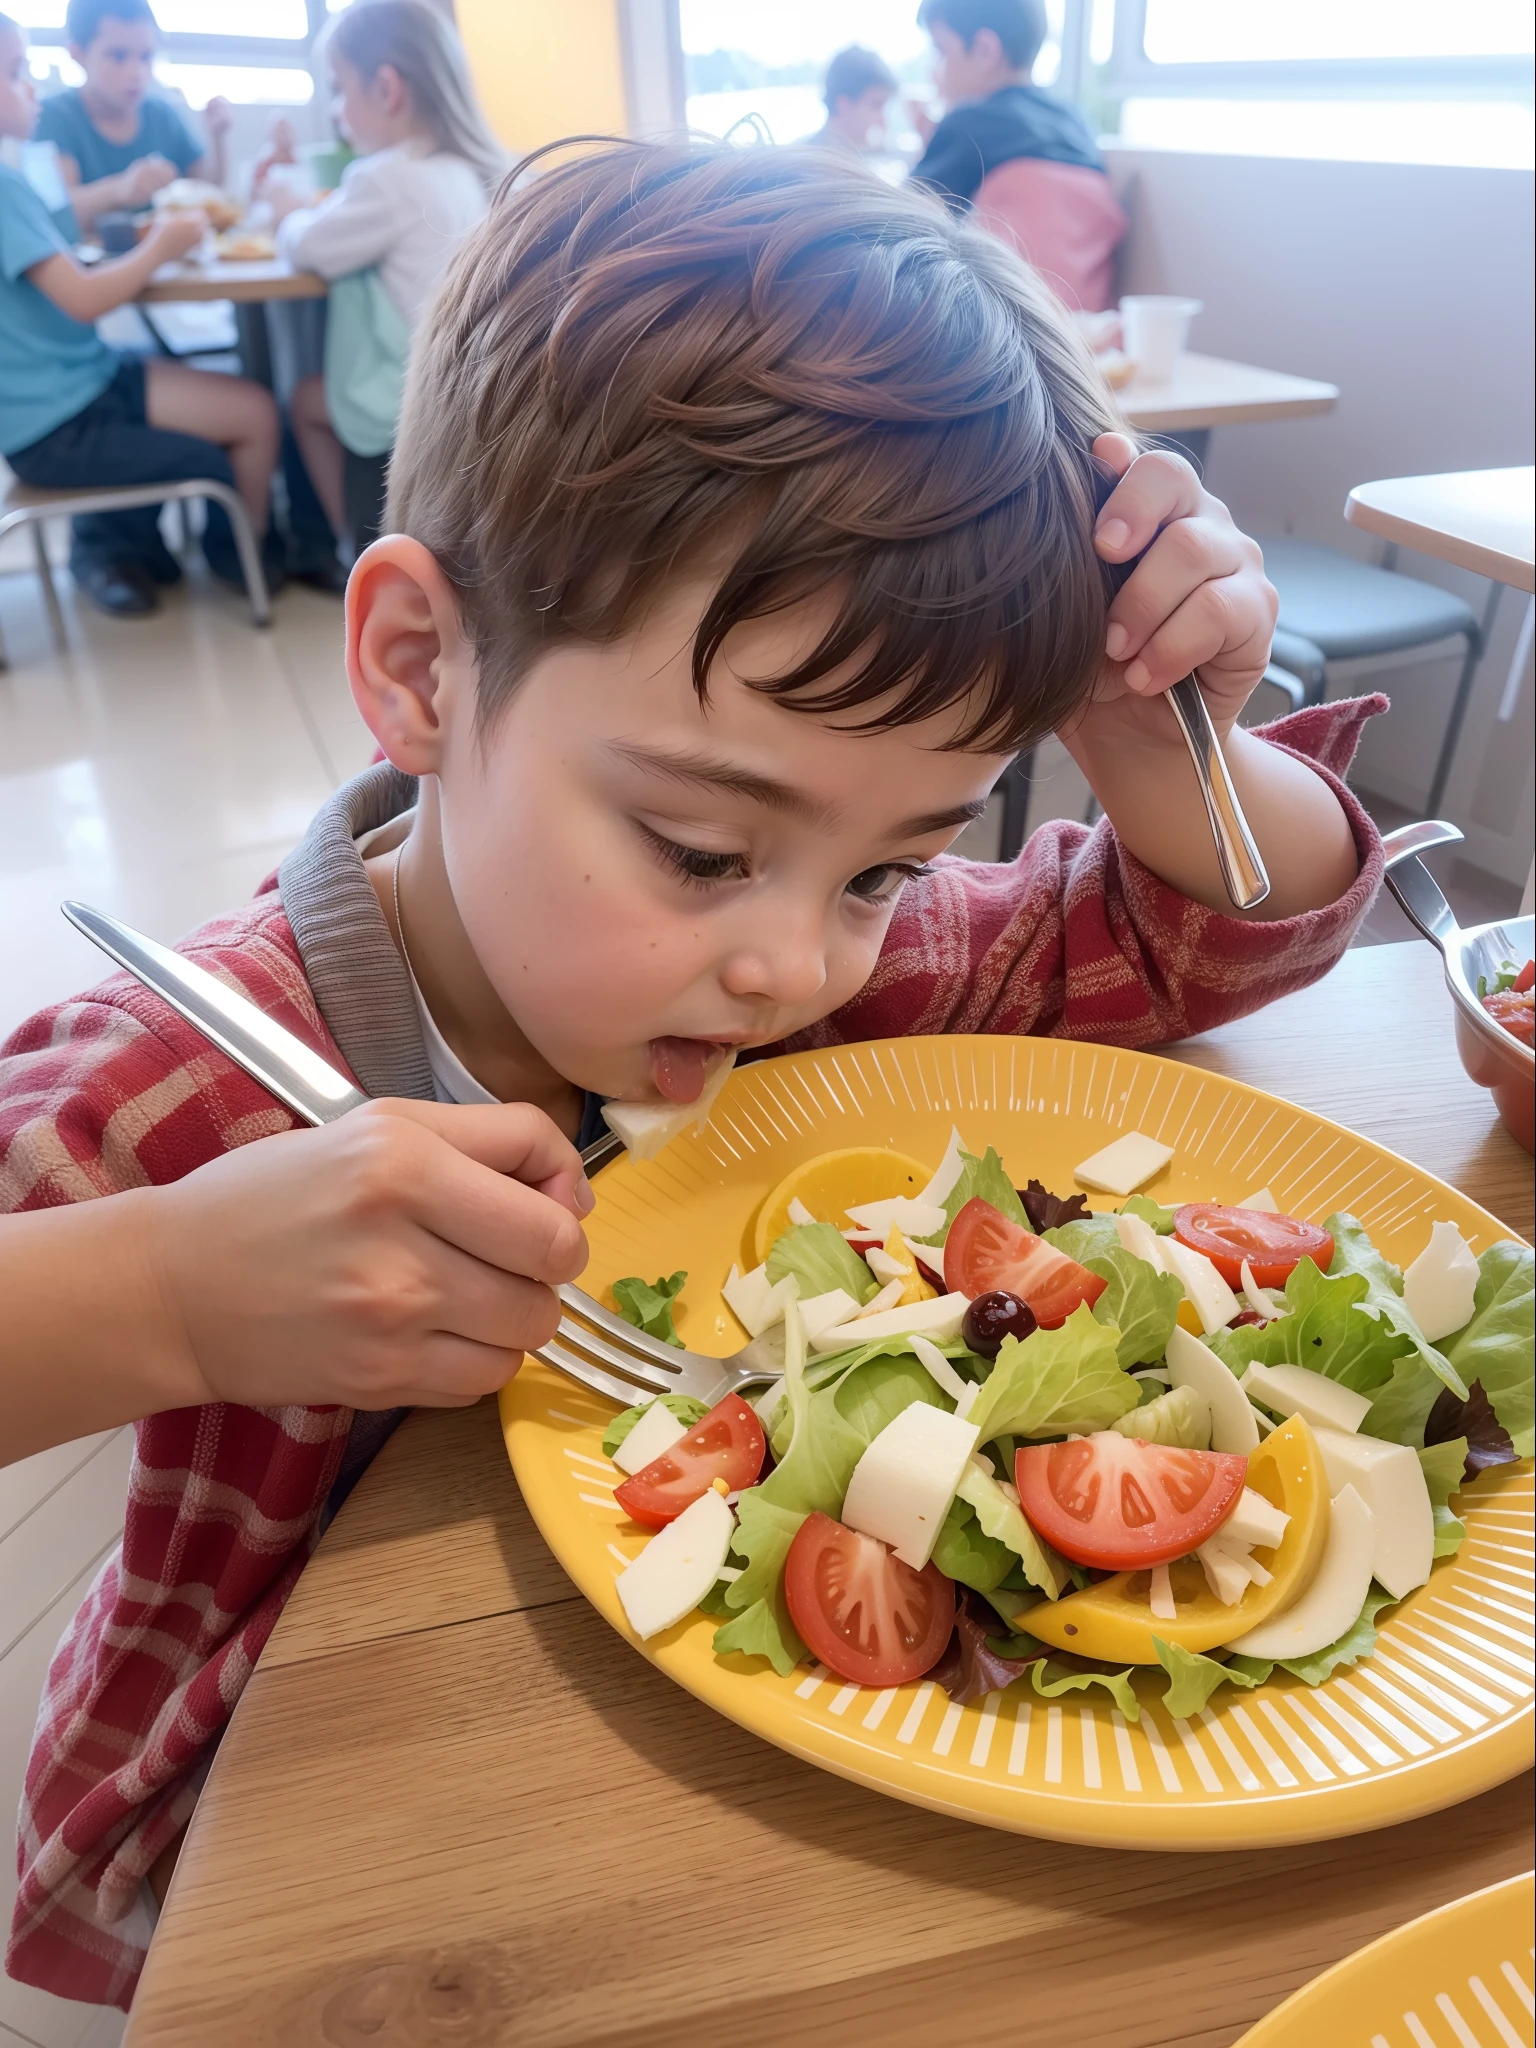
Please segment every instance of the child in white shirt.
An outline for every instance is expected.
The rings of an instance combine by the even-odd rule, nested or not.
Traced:
[[[445,18],[421,0],[371,0],[332,19],[323,45],[336,92],[332,110],[339,129],[358,152],[333,195],[308,208],[282,192],[273,194],[279,252],[293,265],[333,280],[324,375],[304,378],[290,401],[294,433],[332,529],[362,544],[356,505],[347,519],[346,454],[373,461],[372,474],[382,482],[382,460],[393,445],[410,337],[425,313],[458,242],[483,216],[507,165],[474,96],[461,45]]]

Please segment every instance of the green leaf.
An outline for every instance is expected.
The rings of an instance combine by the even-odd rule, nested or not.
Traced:
[[[1372,1581],[1359,1615],[1349,1629],[1335,1642],[1310,1656],[1292,1660],[1278,1660],[1278,1667],[1313,1686],[1321,1684],[1338,1668],[1353,1664],[1372,1653],[1376,1642],[1376,1617],[1384,1607],[1396,1604],[1395,1598]]]
[[[1166,1392],[1116,1419],[1109,1427],[1126,1436],[1139,1438],[1146,1442],[1193,1449],[1209,1449],[1211,1431],[1209,1406],[1191,1388],[1183,1387]]]
[[[897,1334],[839,1352],[817,1354],[808,1360],[805,1371],[807,1384],[814,1391],[840,1381],[854,1369],[875,1359],[901,1357],[914,1359],[910,1334]],[[991,1361],[973,1355],[959,1338],[936,1344],[935,1348],[957,1365],[962,1377],[977,1380],[985,1377],[991,1370]]]
[[[983,1533],[973,1506],[957,1496],[951,1503],[933,1549],[932,1561],[944,1575],[985,1595],[994,1590],[1007,1575],[1016,1558],[1007,1545]]]
[[[1444,1389],[1441,1381],[1415,1352],[1408,1352],[1395,1362],[1391,1379],[1373,1392],[1372,1405],[1361,1425],[1361,1433],[1417,1447],[1422,1446],[1424,1430],[1430,1411]]]
[[[866,1264],[831,1223],[821,1222],[790,1228],[775,1241],[766,1261],[767,1277],[772,1284],[791,1274],[799,1283],[800,1300],[806,1301],[840,1287],[862,1306],[878,1291],[878,1285]]]
[[[1133,1195],[1123,1205],[1121,1213],[1141,1217],[1158,1235],[1170,1235],[1175,1232],[1176,1208],[1160,1204],[1150,1197],[1143,1195]]]
[[[1370,1313],[1366,1305],[1371,1283],[1357,1271],[1322,1274],[1310,1258],[1302,1258],[1290,1275],[1283,1294],[1288,1313],[1262,1326],[1246,1325],[1213,1333],[1205,1341],[1239,1376],[1254,1361],[1265,1365],[1296,1364],[1312,1369],[1361,1393],[1369,1393],[1391,1381],[1398,1358],[1408,1352],[1408,1340],[1399,1330]]]
[[[1325,1226],[1334,1238],[1335,1250],[1327,1272],[1331,1279],[1352,1272],[1366,1278],[1368,1291],[1361,1305],[1365,1311],[1407,1339],[1424,1364],[1464,1400],[1468,1390],[1458,1371],[1445,1354],[1429,1344],[1403,1298],[1401,1271],[1377,1252],[1360,1223],[1345,1211],[1328,1218]]]
[[[1016,1559],[1028,1584],[1045,1592],[1054,1601],[1070,1582],[1066,1562],[1036,1534],[1019,1507],[1008,1497],[994,1475],[983,1470],[980,1461],[970,1460],[961,1476],[956,1499],[969,1505],[984,1536],[1004,1546],[1011,1565]],[[977,1586],[978,1591],[991,1592],[1007,1574],[1006,1570],[989,1586]]]
[[[986,1442],[1005,1433],[1017,1436],[1040,1437],[1104,1429],[1139,1402],[1138,1384],[1121,1369],[1118,1356],[1119,1333],[1113,1326],[1099,1323],[1085,1304],[1080,1304],[1058,1330],[1038,1330],[1024,1340],[1005,1337],[992,1373],[977,1394],[968,1418],[979,1427],[979,1441]]]
[[[1131,1684],[1131,1669],[1113,1673],[1074,1670],[1051,1659],[1030,1666],[1031,1683],[1037,1695],[1045,1699],[1056,1699],[1068,1692],[1086,1690],[1097,1685],[1108,1691],[1128,1722],[1139,1722],[1139,1704]]]
[[[947,1409],[952,1405],[912,1352],[872,1358],[840,1379],[831,1396],[840,1415],[860,1434],[861,1450],[907,1407],[918,1401]]]
[[[649,1399],[624,1410],[610,1421],[602,1441],[603,1454],[611,1459],[627,1438],[641,1417],[653,1403]],[[690,1428],[708,1412],[705,1404],[693,1396],[664,1394],[655,1397],[686,1428]]]
[[[1504,1240],[1481,1255],[1472,1320],[1443,1344],[1446,1357],[1468,1385],[1479,1379],[1498,1419],[1509,1434],[1519,1456],[1528,1458],[1536,1447],[1536,1417],[1533,1413],[1533,1389],[1536,1385],[1536,1348],[1533,1342],[1533,1299],[1536,1295],[1536,1254],[1526,1245]]]
[[[1162,1359],[1177,1318],[1183,1290],[1179,1277],[1160,1272],[1117,1244],[1113,1249],[1084,1260],[1088,1270],[1106,1281],[1105,1290],[1093,1305],[1092,1314],[1099,1323],[1115,1326],[1118,1333],[1118,1361],[1126,1370]]]
[[[1457,1437],[1417,1451],[1423,1469],[1435,1524],[1433,1556],[1455,1555],[1466,1535],[1465,1526],[1449,1506],[1450,1497],[1463,1483],[1467,1443],[1466,1437]]]
[[[652,1284],[634,1275],[613,1282],[612,1290],[620,1315],[648,1335],[680,1348],[683,1343],[673,1327],[673,1304],[687,1278],[687,1271],[679,1271],[668,1277],[660,1277]]]
[[[1172,1719],[1190,1718],[1203,1709],[1219,1686],[1230,1683],[1244,1690],[1254,1687],[1269,1675],[1269,1666],[1262,1666],[1262,1677],[1153,1636],[1153,1647],[1170,1680],[1162,1704]]]
[[[1080,1264],[1087,1265],[1095,1258],[1102,1258],[1121,1248],[1114,1215],[1095,1212],[1088,1217],[1042,1232],[1044,1240]]]
[[[1272,1660],[1259,1659],[1241,1655],[1231,1655],[1225,1667],[1255,1685],[1263,1683],[1272,1673],[1274,1668]]]
[[[715,1631],[712,1648],[717,1656],[735,1654],[766,1657],[781,1677],[788,1677],[807,1654],[805,1646],[793,1627],[780,1594],[775,1601],[759,1600]]]
[[[810,1510],[787,1508],[765,1498],[762,1486],[743,1491],[737,1504],[738,1521],[730,1552],[744,1566],[740,1577],[726,1584],[723,1597],[726,1608],[736,1613],[773,1594],[781,1580],[784,1562],[791,1544]]]
[[[928,1239],[913,1242],[940,1243],[959,1212],[969,1200],[981,1198],[1028,1232],[1031,1228],[1026,1212],[997,1152],[990,1146],[981,1160],[961,1149],[962,1170],[944,1205],[945,1221],[941,1230]]]
[[[1433,1553],[1434,1558],[1456,1554],[1467,1534],[1465,1525],[1447,1505],[1433,1509],[1434,1530]]]

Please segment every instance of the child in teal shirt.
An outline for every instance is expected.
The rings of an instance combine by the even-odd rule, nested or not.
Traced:
[[[208,478],[236,486],[260,535],[265,531],[279,423],[270,394],[248,380],[197,371],[172,360],[119,358],[96,334],[94,320],[137,295],[157,267],[197,245],[208,225],[201,213],[175,214],[157,223],[131,254],[87,268],[79,264],[42,198],[18,171],[0,163],[0,453],[23,481],[43,488],[75,488]],[[155,583],[175,581],[181,570],[159,537],[155,507],[76,520],[71,565],[77,582],[101,609],[128,617],[156,608]],[[38,112],[22,31],[0,14],[0,136],[27,140]],[[211,569],[226,580],[244,587],[232,533],[222,508],[210,501],[203,545]]]

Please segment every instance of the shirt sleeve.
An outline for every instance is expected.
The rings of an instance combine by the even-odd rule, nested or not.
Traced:
[[[1120,844],[1107,817],[1093,827],[1055,821],[1034,832],[1016,862],[993,865],[945,859],[931,879],[904,892],[873,975],[851,1004],[786,1043],[788,1051],[884,1037],[936,1033],[1031,1034],[1138,1047],[1176,1040],[1236,1019],[1318,979],[1341,957],[1379,886],[1383,870],[1380,835],[1343,780],[1365,721],[1388,706],[1380,695],[1305,709],[1261,730],[1267,740],[1304,761],[1332,787],[1350,822],[1361,864],[1356,880],[1334,904],[1273,923],[1239,919],[1196,903],[1165,884]]]
[[[390,190],[390,180],[366,161],[348,167],[338,190],[315,207],[289,214],[279,225],[275,236],[279,254],[296,268],[313,271],[328,279],[341,278],[380,262],[398,238],[400,223],[400,198]]]
[[[13,282],[46,258],[67,251],[68,245],[44,204],[25,179],[8,166],[0,165],[0,275]]]
[[[167,100],[151,99],[145,103],[141,154],[159,153],[172,162],[183,177],[206,153],[206,145],[195,133],[178,107]]]

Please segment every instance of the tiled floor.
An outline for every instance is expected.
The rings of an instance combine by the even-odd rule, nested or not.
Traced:
[[[239,598],[215,585],[174,592],[154,619],[114,624],[73,603],[67,575],[60,576],[71,646],[56,651],[19,536],[0,555],[0,621],[11,666],[0,678],[0,1037],[34,1009],[100,979],[106,964],[58,915],[60,899],[79,896],[160,936],[174,936],[245,896],[294,841],[327,791],[369,759],[373,745],[352,708],[340,662],[341,604],[300,588],[277,598],[273,629],[256,633]],[[124,1430],[0,1469],[0,1930],[8,1927],[14,1890],[11,1826],[44,1674],[58,1638],[98,1565],[121,1531],[131,1433]],[[51,1997],[0,1977],[0,2048],[117,2048],[123,2015]]]
[[[0,1037],[33,1010],[100,979],[104,962],[58,915],[59,900],[77,896],[167,939],[247,895],[292,843],[328,790],[371,758],[372,743],[351,705],[340,660],[341,605],[300,588],[278,598],[272,630],[256,633],[239,598],[199,578],[148,621],[113,623],[74,603],[67,576],[60,577],[71,645],[56,650],[19,535],[0,551],[0,622],[12,668],[0,671]],[[101,1557],[120,1533],[130,1438],[126,1431],[62,1448],[0,1472],[0,1926],[7,1924],[14,1885],[8,1835],[43,1677],[55,1642]],[[51,1998],[0,1979],[0,2048],[116,2048],[122,2016]],[[1037,759],[1031,817],[1082,815],[1088,791],[1062,747],[1048,741]],[[1445,878],[1457,910],[1469,923],[1513,911],[1517,893],[1464,869]],[[996,852],[998,819],[992,815],[968,831],[962,850],[984,859]],[[1408,935],[1392,906],[1374,912],[1369,941]]]

